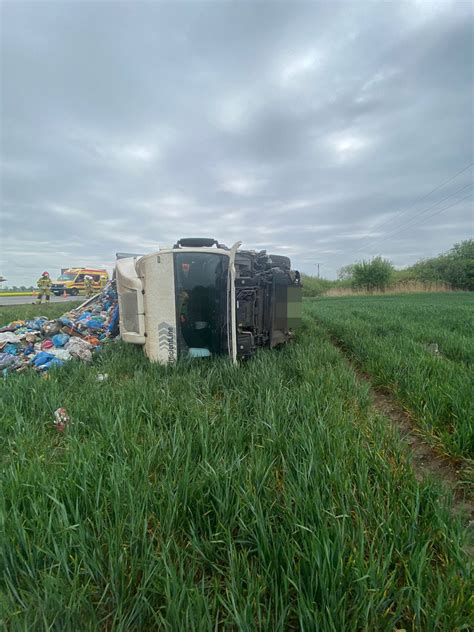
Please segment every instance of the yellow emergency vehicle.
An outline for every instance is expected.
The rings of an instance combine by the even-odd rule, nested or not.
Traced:
[[[56,281],[54,281],[51,289],[56,296],[62,295],[65,292],[70,295],[75,296],[84,290],[84,278],[87,274],[92,277],[94,290],[100,291],[105,284],[109,279],[108,272],[104,269],[82,268],[70,268],[64,269]]]

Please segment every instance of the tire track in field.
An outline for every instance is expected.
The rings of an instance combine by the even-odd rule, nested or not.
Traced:
[[[391,395],[373,386],[368,375],[362,374],[352,366],[360,380],[366,382],[369,386],[374,407],[392,422],[397,428],[402,439],[410,448],[412,455],[412,462],[417,479],[421,480],[428,474],[438,478],[452,490],[454,497],[455,505],[453,509],[459,513],[467,514],[474,527],[474,500],[469,497],[468,491],[463,486],[464,480],[463,473],[465,467],[462,461],[448,457],[438,451],[420,436],[417,426]]]
[[[397,429],[402,440],[409,448],[412,456],[411,460],[416,478],[421,481],[430,475],[439,481],[452,492],[453,497],[452,512],[463,519],[467,524],[470,543],[466,548],[467,553],[474,556],[474,499],[471,490],[466,487],[464,473],[468,467],[462,460],[447,456],[428,443],[419,433],[419,428],[409,415],[386,389],[375,387],[372,382],[369,374],[363,372],[354,360],[346,354],[342,343],[334,337],[326,329],[326,334],[331,342],[338,350],[341,355],[360,380],[368,386],[374,409],[390,420]]]
[[[420,436],[418,428],[407,412],[405,412],[391,395],[381,389],[374,387],[368,375],[362,373],[348,360],[349,364],[360,380],[367,384],[372,398],[373,407],[385,417],[389,419],[396,428],[402,441],[409,447],[411,454],[411,461],[415,476],[420,483],[428,476],[435,478],[451,491],[453,496],[452,513],[461,518],[466,525],[468,536],[468,542],[464,548],[465,552],[470,556],[474,557],[474,501],[465,485],[463,472],[466,468],[462,462],[446,456],[438,451]]]

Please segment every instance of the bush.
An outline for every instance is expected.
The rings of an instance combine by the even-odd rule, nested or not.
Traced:
[[[474,291],[474,240],[470,239],[454,245],[448,252],[442,254],[437,257],[420,261],[410,268],[409,270],[413,272],[416,278],[424,282],[445,282],[457,289]]]
[[[323,294],[334,285],[334,282],[309,275],[304,274],[302,275],[303,289],[303,297],[314,297],[319,296]]]
[[[378,256],[370,261],[362,261],[353,265],[352,278],[352,284],[354,288],[362,288],[369,292],[375,290],[384,291],[389,284],[391,280],[394,268],[391,262]]]

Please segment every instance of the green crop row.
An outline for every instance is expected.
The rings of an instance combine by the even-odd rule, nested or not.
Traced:
[[[112,344],[90,366],[70,363],[44,380],[34,374],[11,375],[0,383],[1,530],[0,547],[1,626],[10,630],[207,630],[226,629],[279,631],[294,629],[339,632],[346,630],[459,630],[470,628],[472,576],[463,548],[466,536],[459,522],[450,514],[451,497],[433,481],[417,483],[406,449],[388,422],[372,410],[369,392],[310,317],[294,345],[258,354],[256,358],[236,368],[224,360],[184,362],[175,367],[154,366],[132,345]],[[53,428],[53,411],[66,406],[72,421],[63,434]],[[96,382],[97,372],[110,374],[108,381]]]
[[[370,376],[376,386],[388,388],[419,423],[425,432],[451,455],[474,458],[474,382],[473,378],[474,350],[473,324],[474,304],[472,296],[466,293],[446,294],[382,298],[357,297],[338,299],[324,299],[306,304],[307,313],[320,322]]]

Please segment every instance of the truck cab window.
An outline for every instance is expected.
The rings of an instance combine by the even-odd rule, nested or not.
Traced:
[[[226,353],[226,314],[228,257],[219,254],[201,253],[175,253],[175,279],[176,307],[178,319],[178,343],[180,355],[185,355],[190,349],[201,354],[205,349],[211,354]]]

